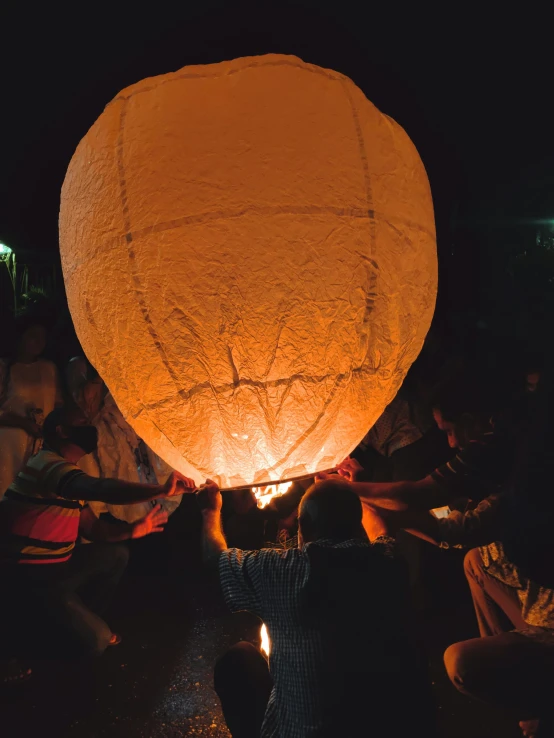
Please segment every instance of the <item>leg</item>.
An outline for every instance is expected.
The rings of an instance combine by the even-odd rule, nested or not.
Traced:
[[[63,583],[66,590],[76,592],[88,606],[98,613],[103,613],[107,608],[128,563],[129,555],[127,547],[121,544],[99,543],[82,544],[76,548],[71,561],[71,571]]]
[[[515,589],[503,584],[495,578],[489,575],[484,567],[480,553],[478,549],[471,549],[464,559],[464,569],[469,584],[481,636],[493,636],[516,628],[523,629],[527,627],[521,615],[521,607]]]
[[[111,629],[103,620],[83,604],[77,593],[57,588],[46,595],[44,605],[48,619],[53,623],[59,633],[59,637],[62,642],[62,650],[67,650],[67,654],[73,658],[88,658],[102,655],[108,646],[112,635]]]
[[[214,671],[214,688],[220,699],[225,719],[233,738],[259,738],[264,715],[272,688],[272,683],[267,662],[258,649],[248,642],[240,642],[228,650],[217,662]]]
[[[65,575],[65,564],[26,568],[19,566],[13,576],[2,581],[4,595],[11,604],[10,609],[2,614],[2,631],[10,634],[3,650],[7,656],[26,657],[58,657],[62,654],[73,658],[100,655],[108,645],[112,635],[111,630],[105,622],[85,606],[77,594],[67,586]]]
[[[544,644],[516,632],[511,632],[489,637],[473,639],[452,645],[446,650],[444,658],[448,674],[455,687],[463,694],[514,712],[517,718],[526,720],[544,715],[551,705],[551,686],[554,679],[554,646]]]

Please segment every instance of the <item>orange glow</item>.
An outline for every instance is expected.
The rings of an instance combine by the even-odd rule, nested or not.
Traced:
[[[358,444],[395,395],[422,346],[433,315],[437,286],[437,262],[432,198],[426,173],[415,147],[399,125],[378,110],[349,78],[291,56],[269,55],[190,67],[139,82],[116,95],[81,141],[69,165],[62,191],[59,222],[61,258],[70,310],[83,351],[106,382],[122,414],[139,436],[168,464],[199,483],[210,477],[224,488],[291,479],[335,467]]]
[[[269,657],[271,648],[268,632],[265,624],[262,624],[260,631],[261,646],[261,650]]]
[[[292,482],[270,485],[263,487],[256,488],[254,493],[257,500],[257,506],[261,509],[265,508],[271,501],[275,497],[281,496],[287,492],[292,485]]]

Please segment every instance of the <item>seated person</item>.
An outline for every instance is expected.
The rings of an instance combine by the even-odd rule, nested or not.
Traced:
[[[141,440],[124,418],[108,389],[98,374],[83,356],[75,356],[66,367],[66,381],[71,395],[89,421],[98,430],[98,445],[96,450],[79,461],[78,466],[90,476],[105,478],[113,478],[133,483],[164,484],[173,470]],[[90,507],[97,516],[107,513],[114,518],[130,523],[142,519],[150,508],[150,503],[118,504],[91,501]],[[156,500],[168,517],[174,512],[181,502],[180,496]]]
[[[71,410],[57,409],[48,416],[44,425],[44,448],[30,459],[7,491],[0,505],[0,563],[4,604],[0,616],[9,623],[4,623],[4,632],[9,632],[12,647],[18,641],[12,634],[19,633],[24,644],[35,634],[44,639],[52,637],[47,622],[59,630],[61,639],[68,642],[75,654],[99,654],[119,640],[97,613],[104,609],[126,566],[128,555],[127,549],[113,543],[162,531],[168,516],[155,506],[143,519],[134,523],[106,524],[97,519],[86,504],[92,500],[119,503],[146,501],[182,493],[195,488],[194,482],[174,472],[164,486],[133,484],[110,479],[94,479],[83,472],[75,465],[84,455],[93,451],[96,445],[97,433],[78,409]],[[96,542],[86,545],[76,545],[79,535]]]
[[[458,690],[467,695],[497,705],[516,715],[525,736],[545,736],[554,734],[554,714],[551,701],[551,688],[554,681],[554,544],[552,540],[554,509],[551,492],[554,441],[552,427],[552,412],[554,408],[554,385],[551,374],[549,385],[535,388],[530,409],[530,421],[518,450],[516,466],[508,493],[502,496],[495,510],[481,521],[479,541],[474,530],[472,545],[480,545],[466,554],[465,569],[472,596],[481,637],[454,644],[445,652],[445,662],[449,676]]]
[[[517,715],[526,737],[548,735],[545,723],[552,729],[551,686],[554,681],[554,544],[550,541],[554,516],[550,502],[533,511],[533,516],[545,517],[538,525],[528,518],[528,505],[518,505],[511,490],[488,498],[473,511],[460,515],[454,525],[415,513],[384,510],[373,511],[393,530],[397,526],[409,527],[411,532],[441,544],[444,538],[456,541],[459,546],[474,547],[465,555],[464,568],[474,604],[480,637],[454,644],[445,651],[445,664],[450,678],[458,690],[467,695],[503,708]]]
[[[554,510],[547,490],[551,479],[552,457],[552,442],[548,409],[543,410],[542,423],[532,422],[525,434],[524,454],[518,447],[516,464],[507,464],[511,471],[510,480],[483,499],[474,510],[453,513],[443,520],[421,513],[420,505],[407,506],[403,511],[380,508],[372,510],[393,530],[401,526],[439,545],[456,545],[471,548],[465,559],[464,566],[474,604],[481,637],[455,644],[445,651],[445,662],[449,676],[459,691],[518,714],[525,736],[544,735],[544,716],[552,715],[550,693],[554,675],[554,546],[551,542],[551,528],[554,517]],[[450,468],[436,479],[441,484],[455,473],[474,475],[493,459],[482,450],[476,455],[477,448],[469,457],[462,451]],[[545,401],[537,391],[535,406],[544,409]],[[458,432],[453,425],[451,438],[458,439]],[[496,464],[507,462],[499,456]],[[427,481],[427,493],[433,488]],[[494,479],[489,475],[491,490]],[[482,473],[476,477],[482,481]]]
[[[328,737],[365,735],[368,731],[397,738],[413,734],[433,735],[433,716],[428,697],[425,667],[410,635],[407,579],[404,570],[393,555],[393,542],[381,520],[369,528],[369,539],[362,526],[362,505],[350,485],[337,478],[313,484],[300,503],[298,548],[285,551],[273,549],[249,551],[228,548],[221,526],[221,495],[216,485],[208,482],[197,492],[203,516],[203,540],[205,560],[217,563],[225,601],[233,611],[247,610],[264,620],[273,644],[268,665],[261,653],[251,643],[239,643],[218,661],[213,679],[232,736]]]
[[[438,427],[446,434],[450,447],[459,451],[453,459],[418,481],[402,481],[387,483],[357,482],[360,465],[350,458],[338,467],[338,472],[354,483],[354,489],[367,504],[391,510],[427,510],[454,505],[461,500],[465,502],[461,512],[455,511],[439,522],[444,536],[449,528],[451,532],[443,539],[452,546],[457,544],[456,536],[460,526],[470,524],[473,516],[463,516],[468,507],[467,500],[477,503],[483,502],[484,510],[494,504],[511,472],[515,443],[512,433],[494,418],[494,406],[484,388],[471,381],[449,380],[436,390],[431,402],[434,417]],[[428,516],[432,526],[434,518]]]

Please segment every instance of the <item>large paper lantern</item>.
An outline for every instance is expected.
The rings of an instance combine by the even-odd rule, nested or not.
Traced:
[[[434,310],[437,275],[432,199],[424,167],[410,139],[395,122],[378,111],[348,78],[289,56],[271,55],[193,67],[146,80],[124,90],[110,103],[80,143],[69,166],[62,192],[60,219],[61,254],[69,304],[80,342],[132,427],[168,464],[198,480],[212,476],[224,486],[288,478],[334,466],[355,447],[394,396],[422,345]]]

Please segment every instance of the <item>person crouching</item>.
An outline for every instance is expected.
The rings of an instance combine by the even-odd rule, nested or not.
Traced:
[[[107,606],[126,567],[129,553],[122,541],[162,531],[168,517],[156,506],[141,520],[134,523],[109,524],[97,519],[87,505],[88,501],[98,500],[118,504],[135,503],[178,494],[195,489],[194,482],[175,472],[164,486],[133,484],[111,479],[99,479],[88,476],[75,465],[81,458],[95,449],[98,433],[79,410],[59,408],[50,413],[43,426],[44,446],[27,463],[8,489],[0,505],[0,577],[4,597],[0,617],[3,624],[0,648],[3,656],[33,655],[44,651],[73,656],[99,655],[121,640],[99,616]],[[93,543],[78,544],[81,536]]]
[[[404,569],[393,555],[393,543],[384,524],[371,530],[371,542],[362,527],[362,505],[349,483],[337,478],[315,483],[306,493],[299,506],[299,548],[286,550],[266,549],[250,551],[228,548],[221,526],[221,494],[215,484],[209,482],[196,493],[203,516],[203,543],[206,562],[217,563],[224,598],[232,611],[247,610],[265,621],[272,644],[269,665],[256,647],[247,641],[235,645],[216,662],[213,685],[221,700],[223,712],[233,738],[332,738],[374,734],[401,737],[418,734],[435,735],[425,667],[410,632],[408,580]]]

